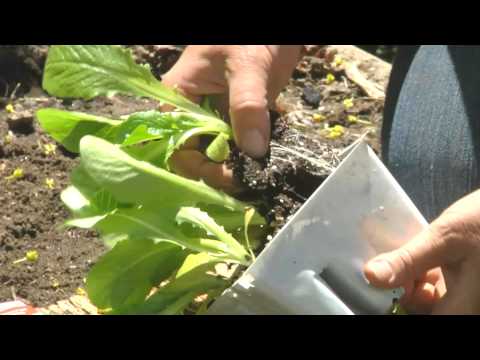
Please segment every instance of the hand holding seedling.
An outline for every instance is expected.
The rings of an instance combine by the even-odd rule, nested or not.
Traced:
[[[100,45],[60,45],[50,47],[44,73],[43,86],[46,91],[58,97],[90,99],[100,96],[112,96],[118,93],[139,97],[147,97],[176,108],[174,112],[161,112],[154,110],[133,113],[120,118],[112,118],[51,108],[39,109],[36,114],[42,129],[69,151],[80,155],[80,164],[72,172],[70,185],[61,194],[61,199],[71,212],[72,217],[65,226],[97,230],[109,251],[90,269],[85,287],[92,303],[107,314],[182,314],[200,296],[212,300],[230,286],[232,280],[216,274],[214,267],[218,264],[249,266],[255,258],[250,244],[258,244],[259,231],[267,223],[249,204],[238,200],[200,181],[192,181],[172,172],[171,156],[191,140],[201,135],[209,135],[214,138],[205,151],[206,157],[219,164],[229,157],[229,141],[233,139],[233,131],[205,101],[201,106],[192,102],[155,78],[148,66],[136,64],[130,51],[120,46]],[[46,155],[54,155],[55,149],[52,145],[43,147]],[[45,179],[48,189],[55,187],[53,179]],[[257,236],[247,232],[250,227],[257,227]],[[14,178],[24,175],[14,173]]]
[[[423,232],[402,248],[387,254],[382,254],[368,263],[365,270],[366,276],[373,285],[384,288],[391,288],[404,287],[406,292],[402,302],[406,308],[413,312],[431,314],[480,314],[480,284],[478,277],[480,270],[480,191],[476,191],[460,200],[448,209]]]
[[[267,153],[270,136],[269,106],[273,105],[281,90],[286,86],[301,55],[301,45],[265,45],[255,46],[231,45],[227,46],[212,45],[208,46],[188,46],[177,64],[163,77],[162,82],[167,85],[176,88],[193,102],[200,103],[203,96],[218,95],[215,106],[224,114],[229,114],[236,142],[240,148],[252,157],[261,158]],[[222,188],[228,188],[228,184],[232,182],[232,174],[222,165],[213,163],[195,149],[197,142],[191,142],[184,150],[176,153],[172,159],[176,171],[182,175],[194,179],[203,178],[209,184]]]

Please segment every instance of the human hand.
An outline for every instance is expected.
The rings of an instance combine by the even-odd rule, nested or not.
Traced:
[[[372,285],[382,288],[394,288],[403,287],[406,293],[401,302],[410,312],[439,315],[472,314],[480,314],[480,191],[476,191],[460,200],[448,209],[424,231],[403,247],[390,253],[382,254],[369,262],[365,267],[365,275]]]
[[[216,95],[215,106],[225,115],[229,115],[233,129],[235,141],[241,149],[254,158],[261,158],[266,154],[270,140],[270,131],[269,107],[273,107],[275,101],[282,89],[286,86],[301,55],[302,46],[294,45],[205,45],[205,46],[188,46],[176,65],[162,78],[162,82],[168,86],[174,87],[192,101],[199,103],[203,96]],[[202,179],[210,185],[230,192],[234,192],[233,177],[231,172],[225,165],[213,163],[197,150],[198,138],[172,156],[172,167],[179,174],[192,179]]]

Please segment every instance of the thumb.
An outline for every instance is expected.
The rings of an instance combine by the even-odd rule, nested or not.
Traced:
[[[439,232],[430,227],[418,235],[412,240],[400,249],[380,255],[369,262],[365,267],[365,274],[368,280],[375,286],[382,288],[393,288],[412,285],[415,281],[423,276],[430,270],[441,266],[447,264],[450,260],[449,256],[451,252],[450,245]]]
[[[251,63],[253,64],[242,64],[242,66],[232,66],[228,74],[230,114],[233,129],[236,142],[239,147],[249,155],[255,158],[262,158],[267,152],[270,139],[270,121],[268,108],[267,91],[268,75],[266,69],[259,64]]]

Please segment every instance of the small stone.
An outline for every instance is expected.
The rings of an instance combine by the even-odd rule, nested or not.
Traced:
[[[306,104],[313,107],[313,108],[317,108],[319,105],[321,100],[321,96],[319,92],[314,89],[310,87],[305,87],[303,90],[302,98]]]
[[[10,130],[15,131],[23,131],[27,130],[29,131],[33,131],[33,122],[34,118],[33,114],[29,111],[23,111],[19,112],[15,112],[8,115],[6,120]]]
[[[323,62],[319,61],[313,61],[311,65],[311,74],[314,79],[318,79],[323,78],[326,76],[327,72],[323,64]]]
[[[307,75],[307,71],[305,68],[298,66],[294,71],[292,77],[297,80],[305,78]]]

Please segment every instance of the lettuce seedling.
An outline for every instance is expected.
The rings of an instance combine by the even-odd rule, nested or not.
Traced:
[[[250,266],[254,256],[248,233],[249,227],[264,227],[265,221],[251,206],[205,184],[178,176],[170,171],[169,162],[171,155],[193,136],[209,135],[215,138],[205,152],[212,161],[221,162],[228,158],[230,150],[229,143],[233,138],[231,129],[206,102],[201,106],[193,103],[154,78],[148,67],[136,64],[128,50],[118,46],[51,46],[45,68],[43,86],[52,96],[91,99],[97,96],[112,96],[117,93],[150,98],[175,106],[177,111],[162,113],[155,110],[136,113],[115,119],[89,114],[49,108],[38,110],[37,116],[43,129],[68,150],[80,154],[80,165],[71,173],[71,183],[60,196],[73,215],[66,226],[97,230],[103,241],[110,251],[100,259],[87,275],[86,288],[89,297],[93,304],[111,314],[180,314],[201,294],[219,295],[233,281],[215,276],[215,265],[222,262]],[[233,236],[233,232],[244,234],[246,241],[243,245]],[[161,286],[152,296],[152,290]]]

